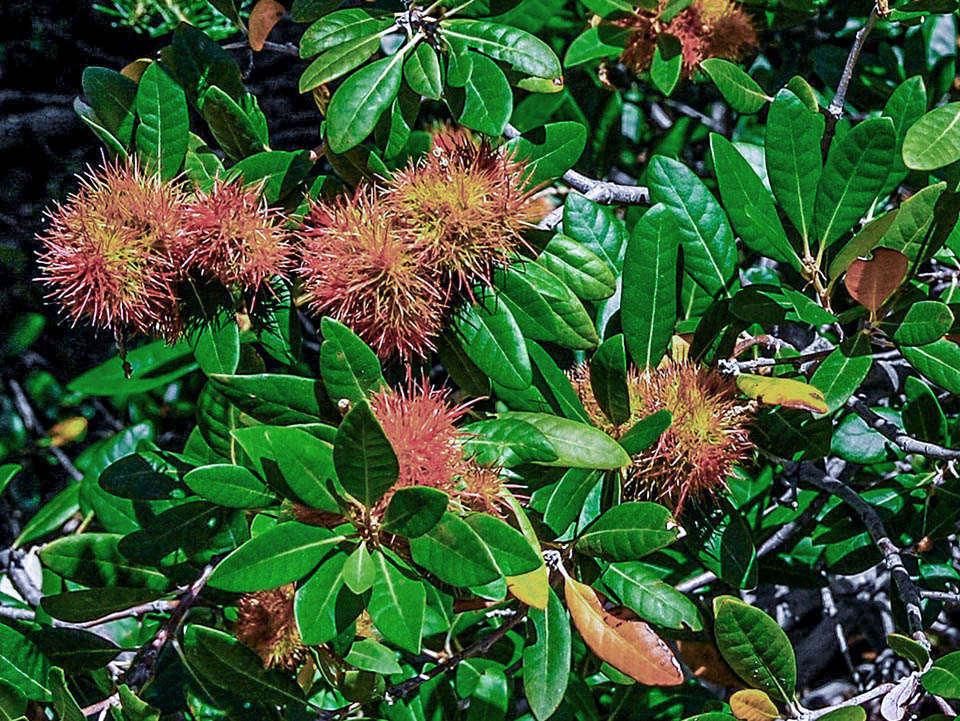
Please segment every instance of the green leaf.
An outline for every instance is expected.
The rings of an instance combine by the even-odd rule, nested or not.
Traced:
[[[256,154],[267,149],[255,126],[242,107],[220,88],[211,85],[206,91],[203,97],[202,113],[215,140],[226,155],[234,160],[239,160]]]
[[[563,214],[563,233],[582,244],[593,253],[607,262],[610,269],[620,269],[622,265],[622,257],[629,237],[624,225],[611,208],[605,207],[581,195],[572,193],[565,200]]]
[[[152,589],[119,587],[106,587],[102,588],[79,590],[44,596],[41,600],[41,608],[54,618],[71,623],[80,623],[101,618],[113,612],[127,609],[156,599],[161,595],[161,591]]]
[[[77,483],[72,483],[42,506],[38,511],[24,526],[14,543],[14,547],[19,547],[57,530],[79,511],[80,507],[79,501],[81,485]]]
[[[289,520],[251,538],[221,561],[214,570],[208,582],[211,587],[227,591],[244,592],[272,589],[302,579],[324,559],[342,539],[325,528],[307,525]]]
[[[621,308],[621,323],[626,344],[635,365],[641,369],[656,368],[669,346],[677,316],[677,276],[679,241],[679,233],[672,211],[659,203],[646,212],[634,226],[624,259]]]
[[[701,180],[688,168],[678,161],[661,156],[654,156],[646,171],[652,203],[663,203],[673,212],[683,246],[685,271],[712,296],[725,291],[735,274],[737,260],[736,244],[725,213]]]
[[[218,505],[234,508],[260,508],[272,505],[278,501],[277,496],[247,468],[228,464],[213,464],[193,469],[184,476],[184,483],[195,493]]]
[[[502,412],[499,417],[521,420],[531,424],[541,432],[557,453],[558,459],[549,462],[539,461],[539,465],[606,470],[614,470],[630,464],[631,460],[620,444],[598,429],[575,421],[544,413],[526,412]]]
[[[672,417],[670,411],[663,409],[637,421],[619,440],[620,445],[625,449],[628,454],[633,455],[651,446],[662,434],[668,428],[672,425]]]
[[[714,599],[713,605],[715,618],[714,632],[721,655],[738,675],[751,686],[765,691],[774,698],[783,702],[792,702],[795,693],[797,677],[796,659],[789,639],[777,623],[760,609],[754,608],[733,596],[721,596]]]
[[[631,413],[629,391],[627,384],[627,361],[624,334],[618,334],[605,341],[597,350],[591,358],[589,368],[591,389],[600,409],[614,425],[620,425],[629,420]],[[630,250],[625,259],[625,267],[629,267],[630,259]]]
[[[700,67],[712,80],[729,105],[735,110],[742,113],[750,114],[758,112],[770,99],[753,79],[737,65],[721,58],[713,57],[701,62]]]
[[[232,634],[191,623],[184,632],[183,650],[190,665],[219,687],[228,690],[244,689],[244,695],[271,703],[285,705],[293,702],[302,705],[304,700],[301,690],[292,677],[264,667],[263,663],[258,655],[235,639]]]
[[[684,595],[662,580],[653,572],[652,567],[640,562],[611,563],[600,578],[603,585],[641,618],[655,625],[681,630],[685,627],[693,631],[703,630],[703,623],[697,606]]]
[[[536,641],[523,648],[523,684],[525,696],[536,721],[544,721],[553,715],[563,700],[569,680],[572,642],[569,618],[563,605],[551,588],[546,610],[530,608],[528,614],[536,634]]]
[[[402,66],[405,54],[402,50],[393,55],[376,61],[354,73],[339,86],[331,99],[327,114],[327,136],[330,149],[336,153],[342,153],[361,143],[373,130],[384,111],[388,108],[399,91],[402,78]]]
[[[591,490],[597,485],[600,474],[589,469],[571,468],[565,472],[555,487],[547,502],[543,515],[544,523],[557,533],[561,534],[577,519]]]
[[[808,240],[812,234],[814,204],[822,168],[821,141],[825,126],[824,116],[810,110],[801,99],[788,89],[783,89],[777,95],[769,110],[765,132],[765,164],[772,189],[781,207],[803,239]]]
[[[372,639],[365,638],[355,642],[350,648],[349,652],[343,660],[359,669],[387,675],[389,674],[402,673],[402,669],[396,659],[394,652],[382,644]]]
[[[82,77],[82,85],[85,96],[105,129],[111,133],[124,146],[129,146],[132,136],[135,118],[135,102],[137,94],[137,84],[119,72],[107,68],[92,66],[84,69]]]
[[[98,479],[99,486],[109,493],[125,498],[148,500],[169,498],[172,491],[180,485],[176,476],[162,471],[166,470],[156,456],[148,455],[132,454],[119,459],[103,470]]]
[[[1,496],[12,479],[22,470],[22,466],[17,464],[9,463],[8,464],[0,465],[0,494]]]
[[[952,102],[933,109],[925,114],[909,127],[903,140],[902,159],[907,168],[914,170],[932,170],[946,166],[960,159],[960,102]]]
[[[344,573],[348,556],[344,552],[338,551],[325,559],[307,581],[298,588],[294,600],[294,611],[304,644],[312,645],[329,642],[350,628],[364,608],[365,599],[353,593],[345,584]]]
[[[302,503],[310,507],[333,513],[340,512],[340,505],[328,486],[337,478],[335,467],[334,447],[310,434],[305,430],[292,427],[271,427],[266,430],[266,437],[273,450],[273,455],[281,473],[288,486]]]
[[[931,668],[924,672],[920,679],[923,686],[929,693],[946,698],[960,698],[960,651],[947,654],[935,660]]]
[[[691,532],[688,542],[705,568],[716,574],[722,581],[735,588],[755,588],[758,580],[757,555],[750,531],[740,513],[729,502],[723,502],[714,507],[700,509],[685,526]]]
[[[526,181],[529,187],[535,188],[560,177],[576,163],[585,149],[587,138],[587,129],[579,122],[567,121],[546,124],[541,128],[537,128],[509,141],[506,146],[519,159],[525,160],[527,171]]]
[[[872,366],[873,361],[869,338],[865,335],[861,334],[835,348],[821,363],[809,382],[821,390],[828,408],[828,413],[832,413],[842,407],[863,383]]]
[[[332,12],[313,22],[304,32],[300,40],[299,54],[301,58],[311,57],[323,51],[348,43],[357,39],[371,36],[389,27],[391,23],[387,19],[373,16],[362,8],[347,8]]]
[[[912,265],[922,263],[940,249],[932,245],[929,230],[934,221],[937,205],[946,188],[945,181],[921,189],[901,204],[891,225],[877,245],[895,250],[906,256]]]
[[[409,538],[415,538],[428,532],[439,522],[445,513],[448,502],[447,494],[435,488],[414,486],[398,489],[393,495],[384,514],[382,525],[383,530],[388,533],[394,533]]]
[[[887,634],[887,641],[888,645],[894,652],[912,662],[918,669],[923,670],[927,665],[930,660],[930,653],[922,644],[906,636],[895,633]]]
[[[442,22],[440,29],[443,36],[459,40],[475,50],[496,60],[506,63],[515,71],[538,77],[554,79],[562,75],[561,64],[548,45],[529,33],[518,28],[491,22],[478,20],[461,20],[455,19]]]
[[[780,262],[788,264],[797,271],[801,271],[801,262],[787,237],[771,195],[747,161],[733,145],[721,135],[710,133],[711,152],[723,203],[729,214],[731,224],[746,245],[755,251]]]
[[[648,502],[625,502],[613,507],[604,513],[586,529],[576,542],[575,547],[577,551],[615,561],[633,561],[673,543],[679,535],[679,527],[670,511],[659,504]]]
[[[923,381],[909,375],[905,380],[904,387],[907,397],[907,402],[904,406],[902,414],[903,425],[906,432],[924,441],[945,445],[948,441],[949,435],[946,417],[933,391]]]
[[[85,717],[81,709],[67,687],[63,668],[54,667],[49,670],[47,685],[51,692],[54,709],[57,718],[61,721],[85,721]]]
[[[188,110],[184,91],[171,77],[160,63],[154,62],[143,73],[137,90],[135,104],[140,123],[136,131],[136,146],[148,169],[158,172],[163,180],[169,180],[176,176],[182,165],[186,154],[189,128]]]
[[[302,182],[313,168],[313,163],[310,159],[308,151],[289,152],[285,151],[264,151],[244,158],[231,167],[229,177],[238,174],[246,185],[262,185],[262,197],[272,204],[276,203],[295,192],[302,191]]]
[[[490,136],[497,136],[501,135],[513,111],[513,96],[506,76],[496,63],[485,56],[468,50],[472,69],[464,85],[464,101],[458,119],[461,124]]]
[[[819,181],[814,209],[814,221],[821,244],[827,247],[850,230],[868,210],[881,190],[893,161],[896,141],[893,123],[889,118],[872,118],[861,122],[841,138],[832,143]]]
[[[124,721],[159,721],[161,711],[151,706],[136,696],[125,683],[118,688],[118,693],[121,703],[122,714]]]
[[[666,96],[670,96],[681,76],[683,57],[681,43],[673,36],[661,33],[657,38],[650,70],[651,79],[655,87]]]
[[[601,24],[589,28],[575,38],[571,43],[564,57],[563,66],[568,69],[593,60],[603,58],[610,58],[619,56],[627,45],[632,35],[632,29],[618,27],[608,24]]]
[[[361,542],[348,557],[344,567],[343,574],[344,582],[352,592],[359,595],[367,591],[373,584],[375,576],[375,567],[365,542]]]
[[[902,320],[892,329],[892,338],[898,345],[909,346],[926,345],[942,338],[952,327],[955,319],[950,307],[944,303],[937,301],[919,301],[910,306]],[[886,323],[880,325],[886,329]]]
[[[521,332],[514,317],[497,296],[487,295],[482,301],[465,306],[453,321],[460,336],[461,345],[469,358],[492,380],[510,389],[523,390],[532,383],[532,370]]]
[[[323,392],[318,380],[290,375],[276,374],[222,375],[216,374],[210,377],[211,385],[228,400],[250,416],[264,423],[282,425],[317,422],[325,415],[318,404]]]
[[[163,63],[172,68],[177,80],[186,93],[188,98],[198,109],[202,108],[204,95],[209,87],[218,86],[232,98],[239,102],[246,93],[242,81],[240,69],[232,57],[200,29],[186,22],[181,22],[174,33],[171,45],[162,52]]]
[[[831,282],[840,276],[856,258],[869,255],[870,251],[880,243],[883,236],[895,221],[899,210],[894,209],[868,223],[842,248],[831,262],[828,269],[828,274]]]
[[[466,515],[465,520],[487,547],[501,573],[506,576],[518,576],[539,568],[544,563],[540,555],[520,532],[498,518],[484,513],[474,513]]]
[[[325,387],[330,398],[337,402],[344,398],[353,403],[357,403],[365,399],[369,393],[376,390],[384,384],[380,363],[374,351],[346,326],[332,318],[326,317],[321,320],[321,330],[324,340],[321,346],[321,354],[320,367]]]
[[[509,468],[523,463],[556,460],[557,454],[543,434],[530,424],[517,420],[493,418],[466,425],[462,429],[464,436],[463,445],[464,455],[480,465],[498,468]]]
[[[929,344],[916,346],[903,346],[901,351],[905,359],[928,379],[954,394],[960,394],[960,348],[954,343],[945,339],[941,339]]]
[[[44,546],[40,552],[40,559],[46,567],[64,577],[90,587],[141,587],[157,590],[165,590],[170,583],[161,572],[131,564],[119,551],[120,534],[97,533],[84,533],[62,537]]]
[[[301,93],[305,93],[334,80],[353,70],[361,65],[377,52],[380,47],[380,40],[378,35],[364,35],[335,45],[315,59],[306,69],[301,76],[299,82],[299,89]]]
[[[422,582],[408,577],[387,558],[385,552],[376,553],[373,560],[376,571],[376,577],[368,606],[368,610],[375,626],[383,635],[386,640],[414,654],[420,652],[426,601],[426,593]]]
[[[485,585],[501,577],[501,573],[486,546],[472,528],[464,520],[447,511],[438,523],[425,534],[410,540],[410,549],[414,562],[428,570],[448,585],[464,587]]]
[[[29,635],[30,639],[50,663],[61,667],[69,673],[81,673],[104,667],[115,659],[123,651],[114,642],[95,633],[75,628],[58,628],[49,626],[33,630]]]
[[[233,374],[239,365],[240,351],[239,329],[233,314],[225,314],[220,317],[203,322],[197,339],[194,354],[196,359],[202,370],[208,374]]]
[[[403,69],[403,77],[412,90],[422,96],[434,100],[438,100],[442,97],[443,87],[441,67],[436,51],[427,42],[420,42],[405,63]]]
[[[907,131],[925,112],[927,107],[927,91],[922,76],[915,75],[901,83],[889,97],[881,115],[891,118],[894,123],[897,141],[895,159],[885,184],[883,194],[890,192],[904,180],[909,172],[902,159],[902,151]]]
[[[563,234],[555,234],[543,249],[536,262],[549,270],[570,288],[582,300],[601,300],[611,297],[616,291],[617,284],[610,265],[583,244]]]
[[[0,680],[10,684],[29,700],[50,701],[50,694],[46,687],[50,665],[46,659],[32,642],[9,626],[0,624]]]
[[[396,454],[367,402],[362,400],[347,413],[338,429],[333,450],[333,459],[337,474],[344,489],[367,507],[374,505],[390,488],[398,478],[399,468]]]

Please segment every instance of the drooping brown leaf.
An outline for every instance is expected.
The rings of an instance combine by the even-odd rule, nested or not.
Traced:
[[[767,405],[780,405],[784,407],[806,410],[816,413],[827,413],[829,409],[822,392],[814,386],[801,381],[779,377],[769,377],[750,374],[740,374],[737,378],[737,386],[747,396]]]
[[[644,622],[621,618],[605,610],[600,596],[592,587],[567,577],[565,581],[565,599],[574,624],[589,648],[601,659],[638,682],[648,685],[674,686],[683,683],[684,679],[680,665],[667,645]]]
[[[742,721],[773,721],[781,716],[779,711],[771,699],[764,691],[755,689],[746,689],[734,693],[728,701],[733,715]]]
[[[847,269],[844,281],[846,287],[851,296],[863,306],[872,312],[877,311],[893,293],[904,279],[908,271],[908,258],[900,252],[887,248],[875,248],[870,259],[859,258],[853,261]]]
[[[143,73],[146,69],[153,61],[148,58],[140,58],[129,63],[120,70],[121,74],[138,83]]]
[[[679,653],[687,667],[692,670],[694,676],[715,685],[731,688],[743,688],[743,682],[733,671],[723,658],[715,644],[711,641],[679,640],[677,644]]]
[[[267,38],[275,25],[286,12],[285,7],[275,0],[258,0],[251,12],[249,19],[248,39],[251,48],[255,51],[259,51],[263,48]]]

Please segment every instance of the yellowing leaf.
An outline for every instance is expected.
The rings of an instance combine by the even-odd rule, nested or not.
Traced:
[[[858,258],[851,263],[846,272],[844,283],[851,296],[863,306],[872,312],[878,310],[897,288],[906,276],[909,262],[907,257],[898,251],[887,248],[875,248],[870,259]]]
[[[780,717],[781,715],[774,703],[764,691],[755,689],[748,689],[736,692],[730,697],[729,702],[733,715],[744,721],[772,721]]]
[[[803,409],[816,413],[827,413],[829,409],[822,392],[813,386],[804,382],[780,377],[769,377],[750,374],[742,374],[737,377],[737,384],[740,390],[747,396],[767,405],[779,405],[789,408]]]
[[[508,590],[518,600],[534,608],[545,610],[549,599],[549,584],[547,568],[544,563],[538,568],[523,574],[505,577]]]
[[[85,435],[88,425],[87,419],[81,416],[76,416],[59,422],[49,429],[47,436],[50,440],[50,445],[56,447],[60,447],[79,439]]]
[[[574,624],[588,646],[599,658],[640,683],[651,685],[673,686],[683,683],[684,679],[680,665],[667,645],[642,621],[623,619],[604,610],[602,602],[596,591],[589,586],[567,577],[565,581],[565,599]]]
[[[120,72],[122,74],[135,82],[139,82],[140,78],[145,70],[153,61],[148,58],[141,58],[131,62],[122,68]]]
[[[284,6],[274,0],[259,0],[251,11],[249,19],[249,31],[248,36],[250,47],[255,51],[260,51],[264,46],[266,39],[273,28],[286,11]]]

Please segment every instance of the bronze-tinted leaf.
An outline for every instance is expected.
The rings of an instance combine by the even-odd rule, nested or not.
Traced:
[[[602,660],[639,682],[648,685],[674,686],[683,683],[684,679],[680,665],[667,645],[644,622],[623,618],[605,610],[600,596],[592,587],[569,578],[565,578],[565,599],[574,624],[589,648]]]
[[[275,0],[258,0],[251,12],[249,19],[249,32],[248,36],[250,47],[255,51],[260,51],[264,46],[266,40],[274,26],[286,12],[285,7]]]
[[[870,259],[859,258],[853,261],[847,269],[844,281],[846,287],[851,296],[858,302],[872,312],[878,310],[897,288],[906,276],[908,269],[908,258],[900,252],[887,248],[875,248]]]

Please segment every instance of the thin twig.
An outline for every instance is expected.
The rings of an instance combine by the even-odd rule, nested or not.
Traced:
[[[861,705],[884,695],[896,687],[897,683],[891,682],[887,682],[879,685],[863,693],[845,700],[839,703],[825,708],[813,710],[801,715],[801,721],[813,721],[824,716],[837,709]]]
[[[46,433],[40,424],[31,406],[27,397],[19,383],[15,380],[11,379],[9,383],[15,406],[27,429],[39,437],[46,437]],[[60,464],[74,480],[81,480],[84,476],[74,465],[67,455],[59,448],[54,445],[48,448]]]
[[[960,605],[960,594],[956,593],[921,589],[919,593],[921,597],[939,601],[950,604],[956,605]]]
[[[835,126],[842,115],[846,97],[856,66],[866,40],[869,34],[879,18],[878,9],[874,6],[866,23],[857,33],[846,62],[836,92],[827,109],[827,116],[826,131],[824,135],[824,147],[828,147],[834,132]]]
[[[13,620],[18,620],[33,621],[36,617],[36,612],[30,609],[7,606],[0,606],[0,617]]]
[[[150,613],[163,613],[174,610],[179,606],[181,602],[177,600],[156,600],[126,609],[117,611],[96,619],[90,620],[75,625],[81,628],[90,628],[105,624],[120,619],[140,616]]]
[[[5,570],[6,574],[14,588],[24,601],[35,609],[39,606],[42,594],[27,572],[22,562],[24,554],[22,550],[10,548],[0,553],[0,566]]]
[[[299,51],[297,46],[292,43],[278,43],[270,41],[265,41],[262,49],[289,55],[299,57]],[[247,40],[230,43],[220,47],[225,50],[251,49]]]
[[[884,418],[869,408],[863,400],[853,395],[847,404],[850,408],[866,422],[869,427],[877,431],[905,452],[918,454],[945,460],[960,460],[960,450],[951,449],[940,445],[919,440],[903,432],[898,426]]]

